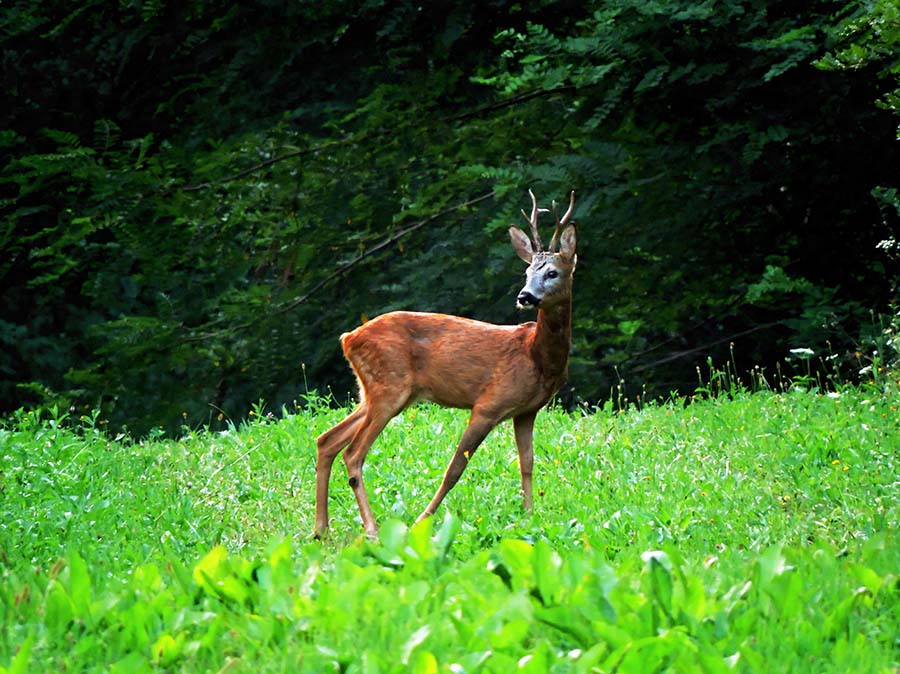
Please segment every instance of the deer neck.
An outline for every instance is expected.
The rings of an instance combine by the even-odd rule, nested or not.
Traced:
[[[544,376],[555,379],[560,377],[566,378],[568,358],[571,344],[571,329],[572,303],[570,299],[546,308],[540,308],[538,312],[536,329],[534,335],[532,349],[532,355]]]

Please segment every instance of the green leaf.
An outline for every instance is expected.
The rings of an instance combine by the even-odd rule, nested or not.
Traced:
[[[110,674],[142,674],[153,671],[148,660],[142,655],[133,651],[110,666]]]
[[[413,674],[438,674],[438,665],[436,657],[429,651],[418,649],[413,655],[409,664],[409,671]]]
[[[180,657],[184,641],[184,635],[179,635],[177,639],[169,634],[164,633],[152,644],[152,654],[153,660],[158,666],[167,667],[171,665]]]
[[[508,575],[514,587],[527,587],[533,576],[533,567],[531,561],[534,548],[527,541],[505,539],[500,542],[495,552],[502,563],[502,567]]]
[[[31,634],[18,645],[18,651],[13,658],[7,671],[10,674],[26,674],[30,671],[29,667],[34,638]]]
[[[379,529],[379,540],[386,551],[395,555],[399,554],[405,546],[409,530],[406,524],[401,521],[394,519],[390,519],[383,523]],[[424,527],[431,527],[427,523]]]
[[[212,596],[231,600],[241,604],[245,603],[249,597],[249,590],[245,578],[252,573],[252,565],[245,560],[238,560],[233,564],[229,563],[229,554],[223,546],[216,546],[194,567],[192,576],[195,582]]]
[[[453,542],[462,529],[462,524],[461,520],[449,511],[447,511],[435,537],[435,545],[441,557],[445,557],[449,552]]]
[[[517,671],[527,674],[547,674],[550,670],[552,658],[552,652],[551,647],[546,640],[541,640],[531,652],[519,659],[518,664]]]
[[[435,557],[434,544],[431,537],[434,517],[428,517],[416,523],[408,530],[407,544],[409,550],[413,553],[416,559],[422,561],[427,561]]]
[[[855,578],[864,585],[867,590],[873,595],[877,594],[883,586],[883,579],[879,574],[869,567],[856,563],[852,563],[848,565],[848,569],[853,576]]]
[[[562,562],[561,558],[544,539],[540,539],[535,543],[531,557],[533,574],[541,603],[546,606],[559,602],[562,587],[560,573]]]
[[[44,621],[51,632],[60,633],[64,632],[75,617],[71,599],[58,578],[49,583],[44,603]]]
[[[669,70],[669,66],[665,65],[660,65],[647,72],[636,86],[634,90],[636,93],[657,87]]]
[[[768,548],[758,556],[756,563],[756,581],[761,589],[768,589],[772,584],[774,580],[782,575],[789,568],[782,552],[782,546],[776,545]]]
[[[218,545],[213,548],[194,566],[193,573],[193,578],[196,583],[202,587],[206,587],[211,583],[217,583],[227,571],[226,564],[229,555],[227,550],[224,546]]]
[[[86,563],[79,554],[76,552],[71,554],[67,560],[68,580],[67,586],[73,609],[76,616],[86,620],[90,618],[90,610],[92,598],[91,587],[91,582]]]
[[[671,619],[673,610],[672,603],[674,584],[671,569],[672,564],[667,554],[661,551],[649,551],[641,554],[649,582],[651,595],[661,608],[666,616]]]
[[[413,651],[425,641],[431,633],[431,625],[424,625],[412,633],[403,645],[400,654],[400,662],[405,665],[410,664]]]

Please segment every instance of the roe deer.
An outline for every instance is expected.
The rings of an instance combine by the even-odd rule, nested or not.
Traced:
[[[324,537],[328,527],[328,492],[332,465],[338,453],[346,447],[343,457],[367,536],[377,537],[377,527],[364,485],[362,469],[368,450],[391,418],[418,400],[429,400],[448,407],[471,409],[471,417],[435,496],[416,520],[432,515],[459,479],[473,453],[490,431],[503,420],[513,418],[525,510],[532,509],[533,426],[536,414],[566,381],[571,332],[573,274],[576,264],[576,230],[568,222],[574,210],[574,191],[570,196],[569,208],[560,219],[553,201],[556,228],[548,251],[543,251],[538,229],[538,215],[548,209],[539,209],[533,193],[529,190],[533,206],[530,217],[522,210],[531,228],[532,240],[516,226],[508,229],[517,255],[528,264],[525,283],[517,298],[517,308],[537,307],[537,321],[511,326],[501,326],[444,314],[399,311],[384,314],[341,336],[342,349],[358,380],[360,395],[359,405],[350,415],[317,438],[315,536]]]

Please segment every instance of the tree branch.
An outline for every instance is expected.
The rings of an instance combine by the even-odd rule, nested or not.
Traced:
[[[534,90],[520,94],[511,98],[485,105],[468,112],[445,118],[444,121],[449,122],[460,121],[479,116],[485,113],[490,113],[528,101],[533,99],[569,91],[573,91],[577,88],[573,85],[564,85],[550,89],[542,89]]]
[[[267,317],[274,317],[287,313],[308,301],[330,283],[344,274],[365,259],[383,250],[396,242],[403,237],[450,213],[473,205],[493,197],[497,194],[494,190],[450,207],[414,223],[390,236],[383,241],[360,253],[357,257],[342,265],[315,284],[310,290],[284,305],[280,306],[269,313]],[[247,329],[259,322],[254,320],[199,334],[190,335],[180,340],[180,344],[200,342],[228,333]]]
[[[368,133],[339,140],[329,141],[316,146],[290,152],[278,156],[272,157],[224,178],[182,187],[181,192],[194,192],[235,181],[282,161],[315,153],[321,151],[355,142],[378,138],[395,133],[395,128],[383,129],[376,133]],[[519,104],[540,97],[575,90],[574,85],[565,85],[556,88],[544,90],[534,90],[500,101],[485,105],[470,111],[454,116],[441,118],[440,122],[447,123],[466,120]]]
[[[661,365],[705,350],[709,348],[761,330],[764,330],[780,324],[779,321],[762,324],[742,331],[690,349],[670,353],[670,354],[654,361],[628,370],[633,373],[649,370]]]
[[[491,191],[441,211],[415,223],[401,230],[373,247],[366,250],[350,261],[341,266],[323,279],[307,292],[286,305],[282,306],[272,313],[272,315],[279,315],[287,312],[306,302],[314,295],[329,283],[344,274],[363,260],[393,244],[401,238],[419,229],[429,223],[452,212],[465,208],[495,196],[495,192]]]
[[[358,138],[345,138],[345,139],[334,141],[330,141],[314,147],[298,150],[274,157],[272,157],[259,163],[225,178],[220,179],[183,187],[180,190],[184,192],[193,192],[238,180],[267,167],[282,161],[293,158],[315,153],[324,150],[349,143],[354,140],[358,140]]]

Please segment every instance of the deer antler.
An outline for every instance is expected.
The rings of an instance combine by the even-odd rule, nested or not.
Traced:
[[[574,210],[574,189],[570,195],[570,203],[567,210],[561,219],[559,218],[557,210],[557,204],[555,200],[552,203],[552,210],[556,224],[555,231],[552,237],[549,249],[549,252],[556,252],[555,249],[558,243],[559,237],[567,224]]]
[[[535,246],[535,252],[541,252],[543,249],[541,240],[538,229],[538,214],[542,212],[547,213],[548,209],[538,209],[536,198],[532,190],[529,189],[529,194],[531,197],[533,206],[530,218],[523,208],[522,214],[529,223],[532,234],[533,242]]]

